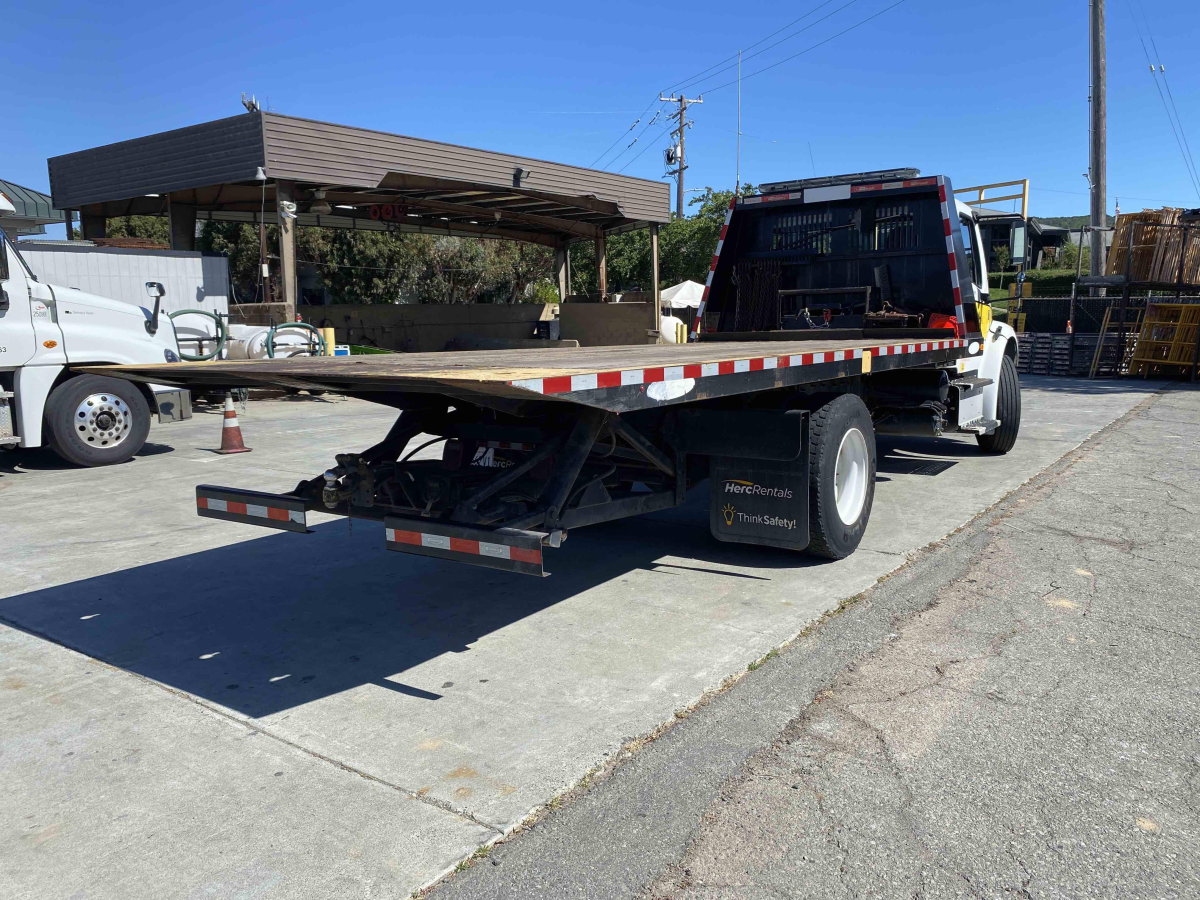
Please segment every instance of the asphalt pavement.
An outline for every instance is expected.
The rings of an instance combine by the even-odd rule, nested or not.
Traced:
[[[431,898],[563,897],[643,898],[1028,897],[1194,898],[1200,895],[1200,614],[1195,550],[1200,523],[1200,391],[1177,387],[1150,398],[954,534],[935,544],[670,727],[600,771],[565,800],[433,889]]]
[[[0,455],[0,774],[0,898],[19,900],[193,896],[276,898],[406,896],[561,800],[561,794],[636,750],[727,681],[997,502],[1157,389],[1155,384],[1035,378],[1024,381],[1022,434],[1011,454],[985,457],[970,437],[882,442],[874,512],[860,550],[835,563],[777,550],[717,543],[708,533],[707,486],[697,487],[680,509],[580,530],[548,557],[549,578],[539,579],[386,551],[380,526],[310,514],[311,535],[286,534],[195,516],[197,482],[282,492],[327,467],[334,454],[371,445],[388,429],[394,410],[334,397],[255,400],[239,416],[251,453],[219,457],[220,410],[204,410],[187,422],[153,427],[147,448],[129,464],[94,471],[66,467],[46,450]],[[808,705],[811,694],[792,686],[743,710],[722,751],[677,756],[669,797],[618,809],[634,825],[658,806],[678,812],[648,834],[627,824],[626,890],[636,892],[678,858],[713,792]],[[813,653],[814,685],[827,681],[819,654]]]

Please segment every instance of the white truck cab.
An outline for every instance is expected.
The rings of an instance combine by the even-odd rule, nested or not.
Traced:
[[[157,385],[141,385],[115,378],[75,372],[72,367],[87,365],[178,362],[179,346],[171,318],[158,312],[163,286],[153,282],[146,285],[155,305],[153,310],[64,287],[40,282],[22,258],[17,246],[0,231],[0,446],[30,448],[48,445],[65,459],[78,465],[93,466],[125,462],[141,449],[147,438],[152,413],[158,413],[160,421],[190,418],[190,392]],[[0,215],[14,211],[10,202],[0,193]]]

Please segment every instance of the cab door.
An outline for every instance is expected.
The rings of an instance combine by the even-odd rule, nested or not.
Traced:
[[[960,210],[960,219],[963,241],[967,256],[970,262],[971,292],[982,334],[987,334],[992,320],[992,312],[990,304],[986,254],[978,221],[973,212]]]
[[[32,359],[36,351],[35,335],[32,320],[32,310],[25,271],[15,252],[10,247],[6,237],[0,230],[0,369],[12,369],[22,366]]]

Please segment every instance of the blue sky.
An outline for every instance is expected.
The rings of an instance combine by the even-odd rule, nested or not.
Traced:
[[[7,123],[0,144],[0,177],[46,191],[46,157],[239,113],[239,93],[247,90],[274,111],[589,166],[619,137],[604,164],[640,133],[639,141],[611,167],[655,180],[662,176],[663,119],[643,131],[659,104],[653,103],[635,131],[627,130],[663,88],[669,89],[819,6],[813,14],[748,53],[812,26],[744,63],[744,76],[804,50],[890,6],[895,0],[865,0],[659,3],[616,0],[602,5],[550,3],[344,4],[299,0],[283,3],[123,3],[86,4],[14,0],[4,15]],[[753,182],[907,165],[950,176],[957,186],[1030,177],[1034,215],[1080,214],[1087,211],[1087,0],[1010,0],[1006,3],[904,0],[898,6],[821,46],[743,81],[742,178]],[[1200,160],[1200,8],[1194,0],[1110,0],[1108,5],[1109,115],[1109,211],[1119,196],[1123,211],[1165,204],[1200,206],[1133,28],[1133,11],[1145,10],[1186,132]],[[692,107],[687,185],[729,187],[734,181],[737,95],[730,72],[709,74],[685,89],[689,97],[703,91],[705,104]]]

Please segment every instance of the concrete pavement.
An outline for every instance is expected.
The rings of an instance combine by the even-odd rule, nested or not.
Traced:
[[[493,849],[487,859],[438,886],[430,896],[714,898],[839,897],[1061,897],[1182,898],[1200,895],[1200,751],[1200,608],[1196,604],[1194,547],[1200,527],[1200,391],[1182,389],[1159,395],[814,631],[801,638],[537,825]]]
[[[90,897],[161,897],[162,884],[136,874],[158,863],[128,848],[171,846],[177,893],[302,897],[406,893],[424,884],[617,753],[628,739],[653,731],[725,679],[905,562],[909,554],[950,532],[1140,401],[1153,386],[1040,379],[1027,384],[1023,436],[1007,458],[982,457],[970,441],[897,441],[881,460],[875,510],[862,550],[840,563],[820,563],[783,552],[718,544],[707,535],[705,488],[679,510],[580,531],[547,561],[553,577],[540,581],[384,551],[379,527],[313,518],[313,535],[274,534],[194,516],[193,488],[198,481],[281,491],[326,466],[335,452],[370,445],[391,423],[389,410],[334,399],[255,402],[241,419],[252,454],[214,457],[220,422],[214,414],[153,430],[150,450],[130,464],[107,470],[66,470],[45,452],[0,458],[3,673],[16,686],[0,693],[0,767],[19,803],[0,808],[0,888],[7,897],[51,897],[46,872],[69,883],[85,860]],[[58,753],[89,754],[104,766],[57,762]],[[296,825],[323,809],[331,830]],[[332,840],[329,834],[370,835],[363,843]]]

